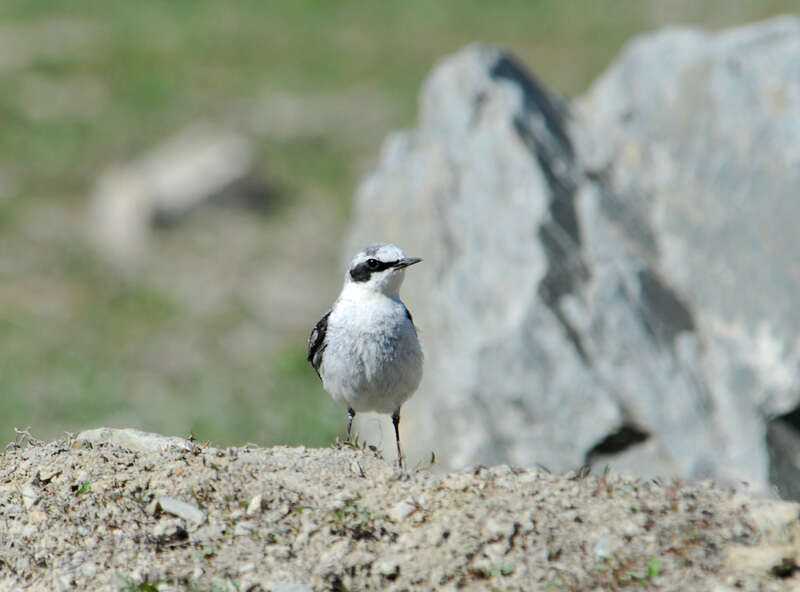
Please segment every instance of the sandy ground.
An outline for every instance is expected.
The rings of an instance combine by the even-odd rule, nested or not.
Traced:
[[[534,590],[786,590],[800,587],[799,504],[757,498],[705,484],[656,483],[612,475],[551,474],[502,466],[448,474],[437,473],[431,465],[411,467],[406,475],[372,449],[343,446],[326,449],[245,447],[221,449],[156,436],[142,446],[134,440],[125,446],[73,437],[46,443],[22,437],[5,448],[0,457],[0,590],[250,590],[254,591],[511,589]]]

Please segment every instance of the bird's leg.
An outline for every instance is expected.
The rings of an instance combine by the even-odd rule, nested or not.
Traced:
[[[392,414],[392,419],[394,427],[396,438],[397,449],[398,457],[398,463],[401,473],[403,469],[403,458],[400,445],[399,430],[400,412],[400,408]]]
[[[351,431],[352,423],[356,413],[351,407],[348,407],[348,412],[347,435],[347,442],[351,442]]]

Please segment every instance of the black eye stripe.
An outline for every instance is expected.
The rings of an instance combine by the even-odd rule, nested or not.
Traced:
[[[378,266],[373,268],[372,267],[373,271],[382,271],[394,266],[397,262],[397,260],[386,262],[378,261]]]
[[[350,271],[350,275],[353,280],[357,282],[361,282],[368,281],[372,272],[381,272],[395,265],[399,261],[395,260],[386,262],[381,261],[377,261],[378,265],[374,267],[370,267],[367,261],[362,262],[355,266]]]

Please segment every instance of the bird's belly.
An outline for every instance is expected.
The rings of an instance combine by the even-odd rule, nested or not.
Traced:
[[[376,411],[386,413],[394,412],[411,396],[418,386],[422,375],[422,353],[413,328],[409,325],[410,331],[403,330],[395,334],[360,332],[335,341],[342,343],[349,343],[347,347],[334,348],[328,347],[325,353],[323,377],[324,385],[336,401],[347,405],[357,411]]]

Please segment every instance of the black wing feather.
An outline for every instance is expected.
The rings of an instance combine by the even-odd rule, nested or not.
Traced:
[[[307,359],[312,365],[320,378],[321,378],[319,371],[322,361],[322,355],[327,345],[325,339],[327,331],[328,319],[331,313],[330,309],[317,323],[310,334],[308,342]]]
[[[412,324],[413,326],[414,322],[412,316],[410,312],[407,307],[404,306],[405,312],[407,317]]]

